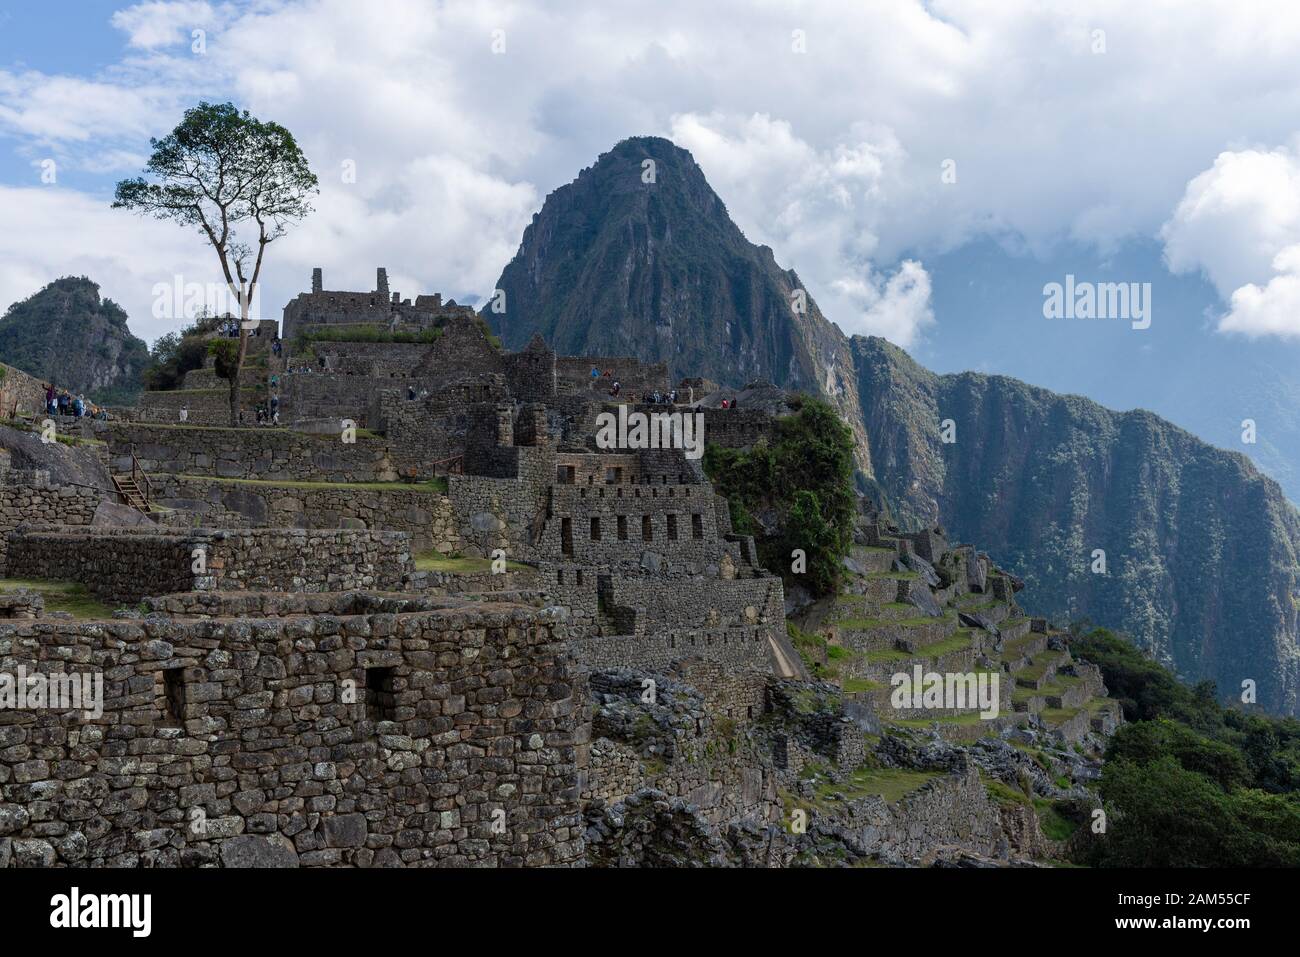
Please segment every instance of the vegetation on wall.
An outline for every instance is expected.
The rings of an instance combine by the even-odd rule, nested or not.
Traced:
[[[203,316],[178,332],[169,333],[156,340],[150,352],[150,365],[144,370],[143,377],[146,388],[153,391],[167,391],[181,388],[186,373],[203,367],[208,351],[208,341],[204,336],[226,319]]]
[[[720,494],[728,498],[734,531],[755,536],[762,565],[792,583],[800,583],[819,596],[837,589],[842,560],[850,548],[856,503],[853,481],[853,435],[826,402],[806,398],[797,414],[777,420],[773,442],[759,441],[748,451],[708,445],[703,466]],[[805,553],[807,565],[804,573],[794,572],[792,554],[797,548]]]
[[[421,343],[432,343],[443,335],[447,317],[442,317],[433,326],[416,330],[390,330],[386,325],[370,323],[353,323],[317,326],[301,333],[297,338],[301,343],[326,342]],[[487,322],[482,317],[475,317],[475,321],[491,345],[497,350],[501,350],[501,340],[491,330]]]

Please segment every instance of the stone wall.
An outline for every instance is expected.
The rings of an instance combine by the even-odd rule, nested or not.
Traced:
[[[592,671],[586,693],[591,701],[590,745],[579,747],[579,765],[583,771],[584,799],[593,807],[619,802],[645,788],[651,788],[670,798],[680,798],[697,808],[703,820],[716,824],[744,819],[773,823],[781,821],[781,808],[770,760],[761,744],[746,732],[747,714],[738,719],[717,714],[696,686],[686,681],[687,672],[659,673],[623,669]],[[758,696],[754,717],[761,711],[764,676],[753,674],[751,686]],[[654,701],[645,700],[646,678],[654,681]],[[689,677],[700,677],[703,664],[695,661]]]
[[[187,409],[186,424],[221,426],[230,422],[230,405],[228,386],[211,389],[156,391],[142,392],[139,398],[137,421],[163,424],[180,423],[180,409]],[[251,411],[257,394],[255,390],[244,387],[241,399],[242,407],[247,411]]]
[[[20,526],[9,534],[7,570],[11,577],[79,581],[101,599],[130,604],[147,596],[195,590],[338,591],[361,588],[398,590],[412,570],[409,536],[401,532],[342,530],[259,529],[77,528],[66,526]]]
[[[772,672],[770,648],[766,629],[758,626],[744,627],[706,629],[679,628],[647,634],[596,636],[571,639],[570,648],[576,662],[591,668],[634,668],[661,672],[683,658],[699,658],[733,668]]]
[[[45,411],[45,382],[4,363],[0,363],[0,418],[12,419],[19,414],[39,415]]]
[[[555,365],[559,392],[567,394],[589,394],[595,397],[606,396],[616,380],[620,383],[622,394],[639,396],[657,389],[664,393],[669,389],[671,380],[666,362],[646,363],[636,357],[578,357],[558,356]],[[603,375],[593,378],[590,373],[593,366]],[[607,377],[602,374],[609,369],[613,375]]]
[[[755,409],[721,409],[707,408],[701,410],[704,415],[704,439],[706,443],[731,448],[750,448],[761,439],[773,440],[776,432],[777,419],[766,412]]]
[[[337,482],[374,482],[395,481],[398,477],[384,440],[359,432],[354,443],[342,442],[342,434],[306,434],[283,429],[175,427],[129,423],[109,423],[102,435],[108,441],[112,467],[117,472],[129,471],[132,447],[147,472],[248,479]]]
[[[726,555],[734,567],[742,562],[739,545],[724,540],[724,532],[718,528],[713,490],[707,485],[568,486],[563,484],[550,487],[549,518],[540,545],[546,555],[571,557],[575,561],[590,564],[641,564],[647,552],[656,555],[661,564],[689,566],[698,571],[710,566],[715,570]]]
[[[240,482],[189,476],[155,474],[151,477],[156,505],[196,512],[203,524],[218,526],[222,523],[203,520],[203,516],[237,512],[249,526],[322,529],[339,528],[396,530],[410,535],[412,549],[417,553],[435,549],[447,555],[459,552],[461,543],[450,498],[430,488],[395,483],[387,489],[310,487]]]
[[[410,400],[404,385],[399,390],[387,389],[372,394],[367,420],[371,427],[385,433],[394,462],[402,473],[423,477],[436,473],[446,474],[448,459],[465,454],[471,429],[483,420],[482,408],[493,407],[507,396],[504,383],[499,376],[481,376],[459,382]],[[419,392],[420,381],[410,380]]]
[[[117,621],[110,626],[55,620],[0,622],[0,669],[100,675],[104,708],[98,718],[49,710],[0,710],[0,866],[545,866],[578,863],[583,849],[575,771],[573,694],[559,626],[545,612],[508,605],[463,605],[425,612],[267,619]]]
[[[77,486],[45,486],[0,484],[0,575],[14,578],[7,571],[9,533],[22,523],[33,523],[89,526],[103,495],[99,490]]]

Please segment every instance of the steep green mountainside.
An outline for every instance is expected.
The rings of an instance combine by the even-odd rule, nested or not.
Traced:
[[[862,438],[847,338],[824,317],[793,271],[780,268],[770,248],[751,244],[737,228],[690,153],[659,137],[638,137],[622,141],[574,180],[551,193],[524,233],[521,245],[496,285],[505,293],[505,312],[483,311],[508,348],[518,350],[537,332],[561,355],[632,355],[648,361],[666,361],[674,376],[703,376],[735,388],[759,379],[826,397]],[[870,476],[865,442],[860,442],[858,467]]]
[[[145,343],[129,332],[126,313],[111,300],[100,298],[98,284],[84,277],[63,277],[24,300],[13,304],[0,320],[0,360],[60,387],[104,403],[127,403],[141,388],[140,375],[150,359]]]
[[[954,540],[979,542],[1002,565],[1025,580],[1032,613],[1071,618],[1085,616],[1128,632],[1185,678],[1213,678],[1225,693],[1237,693],[1246,678],[1256,681],[1261,704],[1293,713],[1297,710],[1300,518],[1275,482],[1259,473],[1244,455],[1215,448],[1146,411],[1114,412],[1078,396],[1063,396],[1009,378],[968,373],[942,376],[930,373],[884,339],[854,337],[853,347],[873,461],[895,515],[905,526],[941,522]],[[954,442],[942,441],[943,421],[952,420]],[[1104,550],[1105,570],[1102,574],[1094,550]]]

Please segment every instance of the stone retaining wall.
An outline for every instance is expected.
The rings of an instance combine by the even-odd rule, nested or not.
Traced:
[[[342,441],[342,433],[319,435],[269,428],[191,428],[111,422],[104,429],[114,471],[129,471],[132,446],[147,472],[248,479],[339,482],[395,481],[398,477],[388,456],[386,443],[382,439],[358,433],[353,444]]]
[[[0,362],[0,418],[11,418],[18,414],[42,414],[45,409],[45,390],[43,381],[6,364]]]
[[[21,526],[9,534],[7,567],[10,577],[78,581],[103,600],[134,604],[146,596],[195,590],[338,591],[361,588],[399,590],[412,570],[409,535],[398,532],[347,530],[250,529],[79,529],[68,526]]]
[[[59,486],[47,487],[27,485],[0,485],[0,574],[8,577],[7,566],[9,533],[22,523],[32,523],[89,526],[103,495],[98,490],[76,486]]]
[[[548,866],[580,862],[583,845],[574,766],[575,709],[560,627],[545,612],[509,605],[467,605],[425,612],[266,619],[116,621],[107,625],[46,619],[0,623],[0,669],[100,676],[104,712],[96,717],[56,710],[0,710],[0,867],[327,866]]]
[[[411,548],[417,553],[434,549],[446,555],[460,551],[460,537],[449,497],[429,488],[394,483],[392,489],[338,488],[306,488],[290,485],[271,485],[244,483],[192,476],[155,474],[151,476],[156,504],[193,511],[200,515],[236,512],[251,526],[327,529],[331,528],[376,529],[406,532],[411,536]],[[222,522],[204,521],[206,525],[220,526]]]

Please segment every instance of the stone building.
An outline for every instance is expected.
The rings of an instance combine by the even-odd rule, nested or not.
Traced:
[[[283,316],[283,337],[288,341],[316,328],[352,325],[366,325],[395,330],[418,331],[432,327],[439,318],[452,317],[472,318],[475,314],[472,307],[459,305],[453,300],[443,301],[440,294],[417,296],[415,300],[402,299],[399,292],[390,292],[386,269],[381,267],[376,270],[376,288],[369,292],[324,290],[322,268],[313,269],[311,292],[300,294],[285,306]]]

